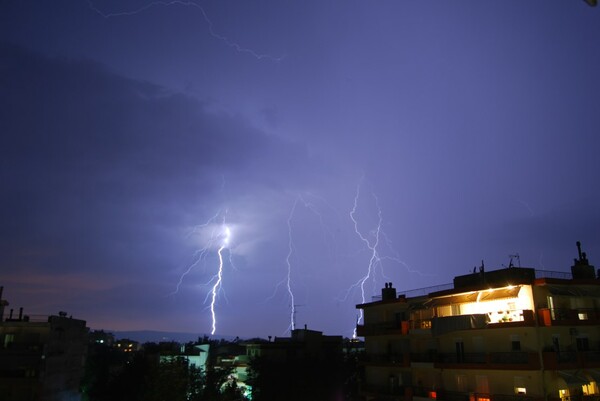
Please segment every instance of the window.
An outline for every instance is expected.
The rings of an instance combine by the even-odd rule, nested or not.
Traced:
[[[511,350],[514,351],[519,351],[521,350],[520,337],[517,335],[512,335],[510,336],[511,344]]]
[[[582,386],[583,394],[586,395],[590,396],[591,395],[596,395],[600,392],[598,392],[598,387],[596,382],[593,381],[589,383]]]
[[[461,374],[457,374],[456,377],[457,390],[461,392],[465,392],[469,390],[468,389],[467,375]]]
[[[460,362],[464,362],[464,344],[462,340],[462,339],[455,340],[456,357],[456,361],[460,363]]]
[[[576,342],[577,350],[580,351],[589,351],[589,341],[587,337],[587,336],[576,337]]]
[[[4,348],[6,348],[11,344],[14,342],[15,335],[13,334],[5,334],[4,339]]]
[[[489,394],[490,392],[488,378],[486,375],[476,375],[476,392],[478,393]]]
[[[515,376],[514,379],[514,390],[515,394],[524,395],[526,394],[526,390],[525,381],[524,377],[520,376]]]
[[[558,334],[553,334],[552,337],[552,344],[554,351],[558,352],[560,351],[559,336]]]

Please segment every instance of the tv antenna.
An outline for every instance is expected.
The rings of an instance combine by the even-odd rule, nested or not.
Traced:
[[[515,267],[513,263],[513,259],[516,259],[518,264],[519,269],[521,266],[520,258],[519,253],[514,253],[516,254],[512,254],[508,255],[510,259],[509,262],[509,268]]]

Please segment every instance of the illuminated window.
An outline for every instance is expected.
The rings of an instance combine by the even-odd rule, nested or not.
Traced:
[[[566,400],[568,399],[570,394],[568,389],[559,389],[558,394],[559,392],[559,396],[562,400]]]
[[[578,319],[581,320],[588,320],[588,316],[587,312],[579,312],[578,315]]]
[[[582,390],[584,395],[595,395],[599,394],[598,387],[596,382],[592,381],[592,382],[582,386]]]
[[[515,394],[522,394],[522,395],[526,394],[526,390],[525,381],[524,377],[520,376],[515,376],[514,379],[514,390]]]
[[[14,334],[6,334],[4,338],[4,346],[5,348],[9,346],[10,344],[14,342]]]

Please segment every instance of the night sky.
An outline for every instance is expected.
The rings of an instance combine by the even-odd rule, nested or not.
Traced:
[[[216,334],[247,336],[288,335],[294,306],[297,325],[350,337],[358,317],[355,305],[376,295],[387,281],[401,291],[447,283],[484,262],[487,270],[509,265],[509,255],[519,253],[522,267],[569,272],[579,239],[591,262],[600,268],[600,8],[589,7],[583,0],[423,1],[236,1],[61,0],[45,1],[1,0],[0,7],[0,283],[12,308],[25,307],[26,315],[49,314],[64,310],[96,329],[123,330],[147,329],[209,333],[212,322],[210,305],[215,287]],[[219,249],[224,262],[218,289]]]

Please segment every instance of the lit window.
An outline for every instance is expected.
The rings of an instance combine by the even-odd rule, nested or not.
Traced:
[[[10,344],[14,342],[14,334],[6,334],[4,338],[4,347],[6,348]]]
[[[583,394],[586,395],[596,395],[600,392],[598,392],[598,387],[596,382],[591,382],[587,384],[582,386]]]
[[[579,312],[578,315],[578,319],[581,320],[588,320],[588,314],[585,312]]]
[[[522,394],[522,395],[526,394],[526,388],[524,387],[515,387],[515,394]]]

